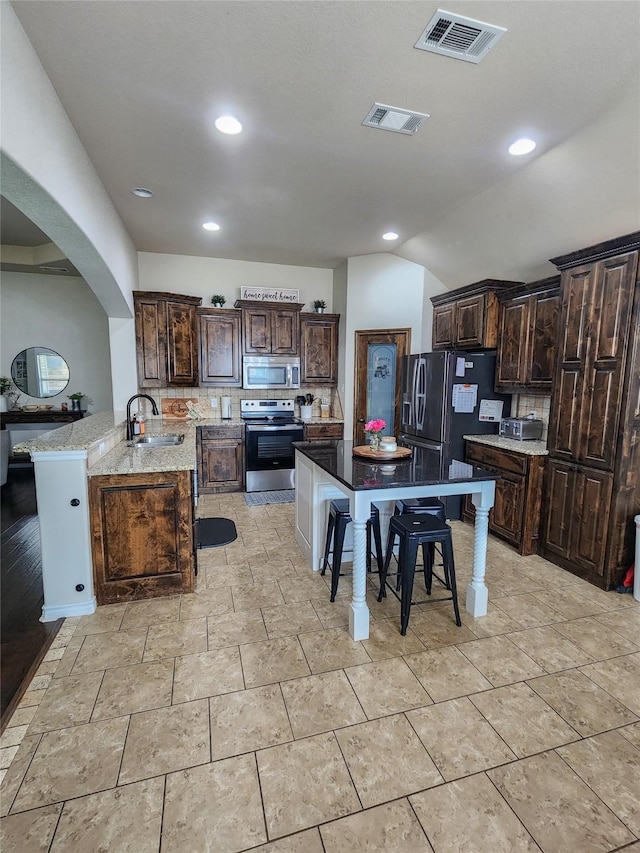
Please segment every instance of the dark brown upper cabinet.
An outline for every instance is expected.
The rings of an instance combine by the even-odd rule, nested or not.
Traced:
[[[300,317],[301,339],[301,384],[315,385],[336,386],[338,379],[338,328],[340,314],[301,313]]]
[[[248,300],[236,300],[235,307],[242,309],[242,327],[243,353],[249,355],[285,355],[300,356],[300,313],[303,303],[255,302]]]
[[[168,293],[135,291],[134,298],[138,383],[139,388],[176,387],[193,387],[198,385],[198,358],[196,309],[201,303],[201,298]]]
[[[460,349],[464,350],[483,349],[496,349],[498,334],[498,294],[510,288],[522,286],[522,282],[517,282],[486,279],[456,290],[430,298],[433,308],[432,349]]]
[[[519,289],[512,297],[508,291],[499,298],[500,313],[495,386],[495,390],[501,392],[550,394],[554,375],[560,306],[560,275],[526,285],[524,290]]]
[[[200,386],[221,386],[240,387],[242,383],[241,361],[242,351],[241,329],[242,311],[233,309],[197,308],[199,338],[200,376]]]

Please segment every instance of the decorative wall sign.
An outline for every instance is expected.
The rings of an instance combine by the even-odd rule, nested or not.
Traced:
[[[299,289],[286,289],[253,287],[241,287],[240,294],[240,298],[244,300],[263,301],[273,301],[289,303],[295,303],[299,302]]]

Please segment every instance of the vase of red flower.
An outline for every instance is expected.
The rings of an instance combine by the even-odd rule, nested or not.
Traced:
[[[376,420],[371,420],[364,424],[364,432],[367,433],[370,447],[374,451],[379,451],[380,447],[380,437],[382,432],[386,426],[386,422],[381,419],[374,419]]]

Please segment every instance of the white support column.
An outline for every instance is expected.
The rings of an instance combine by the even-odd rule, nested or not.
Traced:
[[[495,490],[495,481],[488,481],[480,484],[480,492],[472,494],[472,501],[476,509],[475,520],[473,568],[472,578],[466,592],[466,610],[475,617],[487,615],[488,601],[488,590],[485,583],[486,555],[488,540],[488,519],[489,509],[493,506]]]
[[[90,535],[87,474],[87,450],[63,451],[31,452],[34,466],[41,544],[44,599],[41,621],[46,622],[66,617],[94,613],[96,606],[93,584],[93,570]]]

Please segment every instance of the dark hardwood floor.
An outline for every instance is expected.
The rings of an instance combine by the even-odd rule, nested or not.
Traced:
[[[33,465],[15,467],[10,465],[7,483],[1,487],[0,516],[1,539],[0,550],[0,637],[1,641],[0,696],[0,731],[2,731],[63,621],[40,623],[43,594],[39,531]]]

